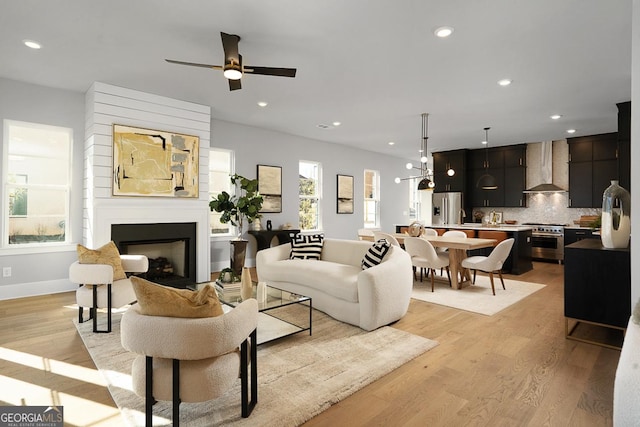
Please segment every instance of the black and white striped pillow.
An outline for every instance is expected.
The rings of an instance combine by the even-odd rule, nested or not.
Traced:
[[[290,259],[312,259],[319,260],[321,257],[324,235],[320,234],[307,235],[301,234],[296,234],[291,236],[291,250]]]
[[[372,245],[368,250],[363,259],[361,265],[363,270],[377,265],[381,263],[384,257],[388,252],[391,246],[389,242],[385,239],[380,239]]]

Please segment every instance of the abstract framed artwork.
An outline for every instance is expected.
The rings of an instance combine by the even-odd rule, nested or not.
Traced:
[[[261,165],[257,165],[258,190],[263,199],[263,204],[260,213],[278,213],[282,212],[282,168],[278,166]]]
[[[353,176],[337,174],[337,214],[354,214],[353,188],[354,190],[354,180]]]
[[[112,195],[117,196],[174,197],[183,198],[199,198],[199,177],[198,173],[199,153],[199,137],[171,132],[147,129],[113,124],[113,176]]]

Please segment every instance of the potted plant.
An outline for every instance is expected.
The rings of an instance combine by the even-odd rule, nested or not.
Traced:
[[[258,179],[251,180],[240,175],[235,174],[230,177],[232,185],[236,187],[235,195],[231,196],[228,192],[224,191],[217,195],[209,204],[211,211],[222,213],[220,221],[223,223],[231,222],[231,224],[237,227],[237,237],[231,241],[231,250],[230,254],[231,268],[236,276],[240,276],[245,261],[246,249],[248,241],[242,238],[244,219],[250,224],[261,216],[259,212],[262,207],[263,199],[258,192]]]
[[[219,222],[224,223],[232,222],[230,223],[238,228],[238,239],[241,239],[245,218],[249,224],[261,216],[259,212],[262,207],[263,199],[257,191],[258,183],[257,179],[249,179],[237,174],[235,174],[230,177],[232,185],[236,186],[236,195],[232,196],[225,191],[221,192],[217,197],[210,201],[209,205],[211,210],[222,214]]]

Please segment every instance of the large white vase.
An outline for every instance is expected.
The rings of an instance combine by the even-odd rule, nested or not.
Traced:
[[[617,180],[612,180],[610,186],[604,191],[603,196],[601,227],[600,231],[602,244],[605,248],[625,248],[628,246],[630,237],[630,193],[625,189],[619,185]]]

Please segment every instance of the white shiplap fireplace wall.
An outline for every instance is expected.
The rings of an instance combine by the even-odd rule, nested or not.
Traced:
[[[208,161],[210,141],[210,107],[96,82],[86,93],[85,170],[83,220],[83,241],[86,246],[92,248],[98,247],[111,240],[111,224],[169,223],[196,222],[197,282],[209,281],[210,275],[209,213],[208,200]],[[112,175],[113,161],[112,132],[113,124],[119,124],[199,136],[200,141],[199,182],[199,198],[131,197],[112,197]]]

